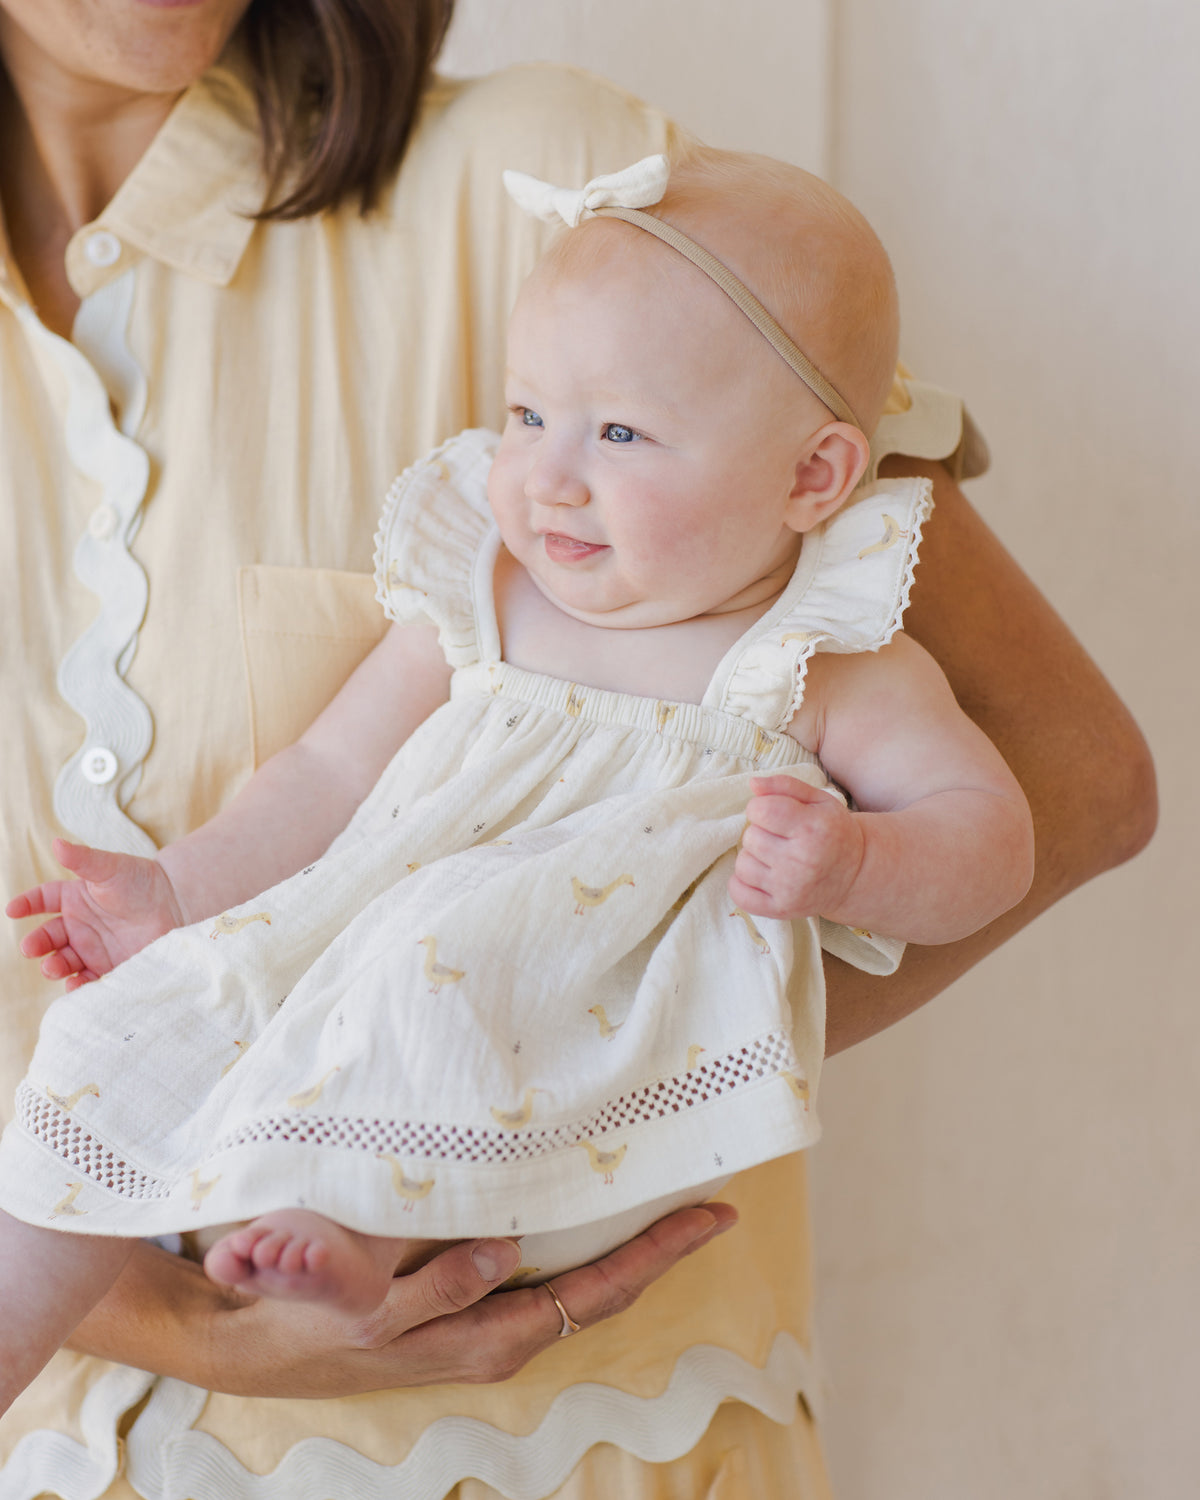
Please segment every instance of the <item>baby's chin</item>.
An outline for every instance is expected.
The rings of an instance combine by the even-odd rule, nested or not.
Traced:
[[[703,598],[681,601],[637,598],[600,607],[587,608],[560,597],[541,579],[535,576],[534,581],[540,592],[563,614],[576,621],[596,628],[612,630],[641,630],[667,627],[701,619],[733,615],[752,610],[759,614],[771,605],[783,590],[777,579],[762,579],[728,599],[707,600]]]

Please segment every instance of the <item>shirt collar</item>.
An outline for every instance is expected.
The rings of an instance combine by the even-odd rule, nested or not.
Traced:
[[[74,290],[83,298],[126,270],[138,252],[219,287],[230,283],[256,225],[253,216],[267,200],[256,108],[242,59],[234,49],[183,94],[142,158],[97,219],[74,234],[67,248],[66,269]],[[101,230],[110,237],[100,264],[87,252]]]
[[[19,271],[12,257],[7,235],[2,207],[0,207],[0,303],[14,308],[26,298]]]

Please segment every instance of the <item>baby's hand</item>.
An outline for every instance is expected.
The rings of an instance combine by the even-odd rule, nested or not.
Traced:
[[[99,977],[167,931],[182,924],[183,919],[170,880],[158,861],[98,850],[56,839],[52,845],[56,859],[78,879],[48,882],[11,899],[4,910],[11,919],[55,913],[52,920],[23,937],[19,948],[26,958],[41,959],[41,971],[49,979],[65,979],[70,990]]]
[[[864,853],[864,839],[855,817],[835,796],[789,775],[753,778],[753,795],[747,807],[747,824],[728,889],[737,906],[752,914],[787,919],[833,914],[845,900],[859,872]]]

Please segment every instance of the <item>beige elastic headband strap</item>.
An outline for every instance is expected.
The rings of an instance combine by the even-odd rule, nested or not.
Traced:
[[[742,282],[720,261],[677,229],[654,216],[636,209],[604,205],[590,210],[594,215],[617,218],[646,230],[683,255],[714,282],[755,326],[796,374],[838,419],[861,429],[861,424],[848,404]]]

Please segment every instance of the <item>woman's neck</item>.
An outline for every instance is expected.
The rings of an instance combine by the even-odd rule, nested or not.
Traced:
[[[0,10],[0,140],[0,195],[11,252],[43,321],[67,335],[79,303],[66,277],[63,259],[70,237],[103,210],[150,144],[174,104],[176,95],[143,94],[71,75],[32,43]]]
[[[178,94],[141,93],[98,79],[81,78],[50,56],[0,11],[0,59],[8,76],[5,165],[36,166],[45,191],[73,231],[96,216],[119,188],[170,112]]]

